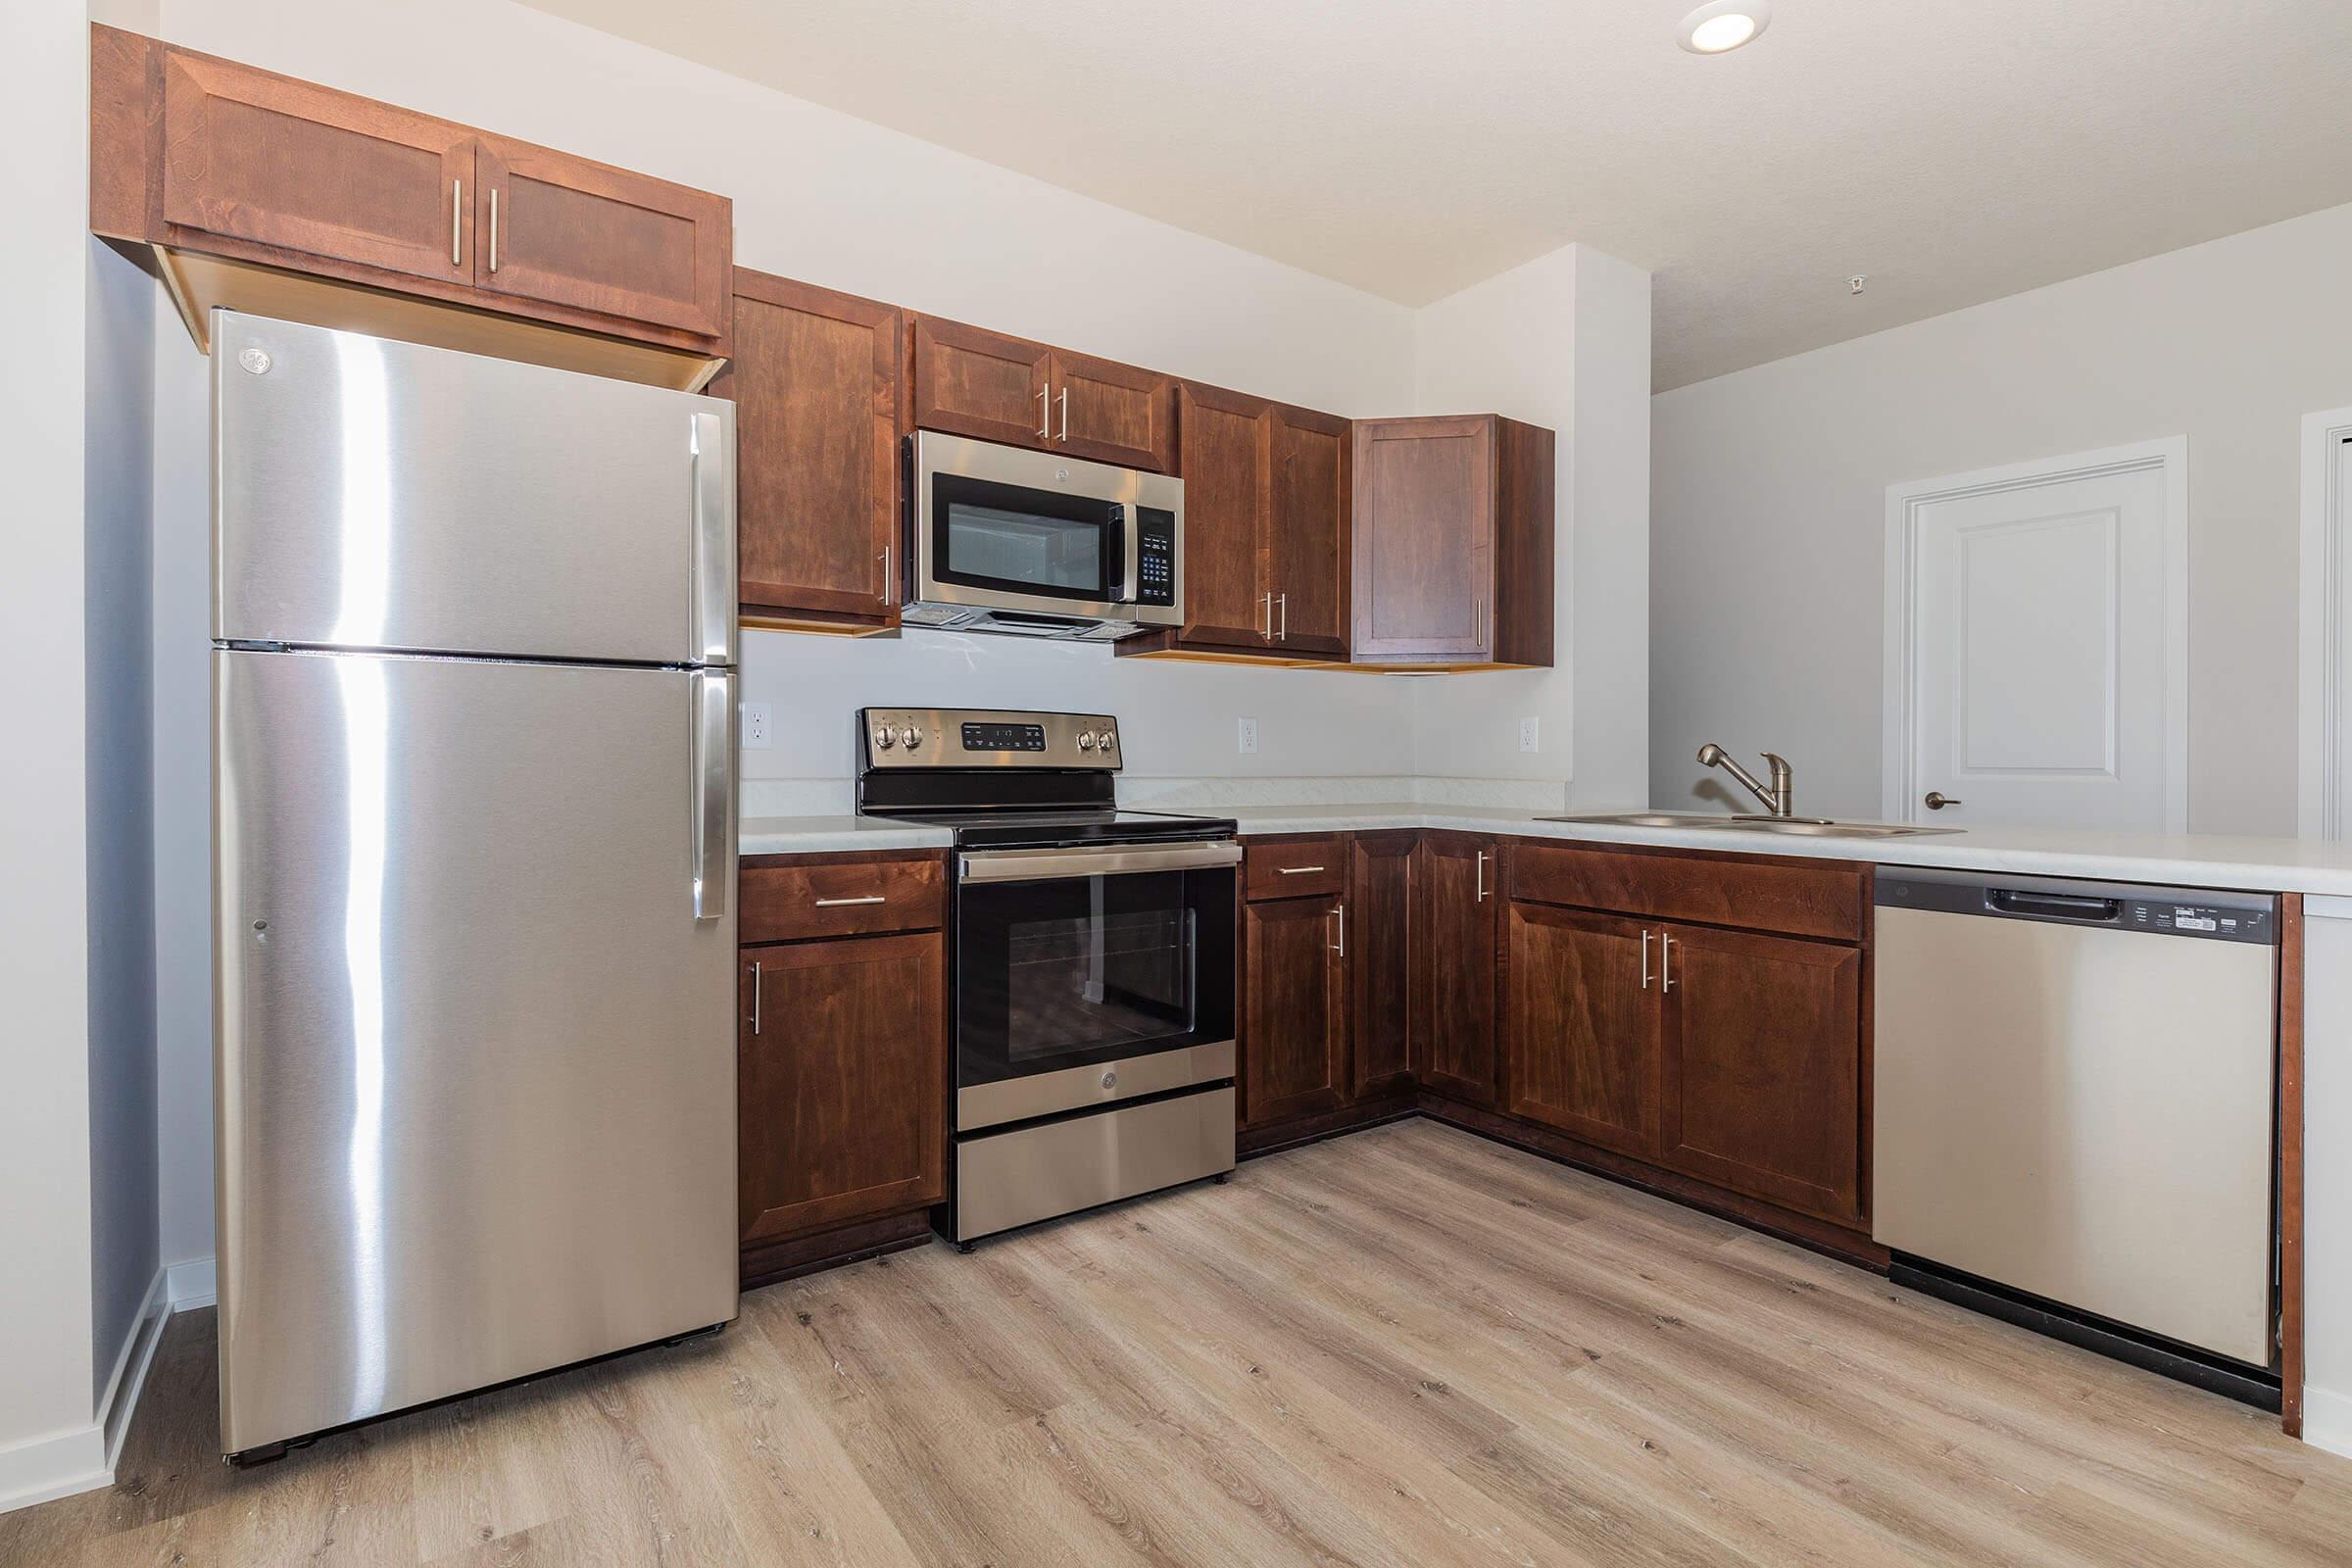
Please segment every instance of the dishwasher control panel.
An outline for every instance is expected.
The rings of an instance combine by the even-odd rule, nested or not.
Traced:
[[[2268,946],[2277,943],[2276,903],[2269,895],[1988,873],[1884,867],[1879,873],[1875,901],[1879,906]]]
[[[2185,935],[2204,935],[2266,943],[2272,940],[2271,911],[2224,906],[2180,904],[2128,900],[2125,923],[2132,928]]]

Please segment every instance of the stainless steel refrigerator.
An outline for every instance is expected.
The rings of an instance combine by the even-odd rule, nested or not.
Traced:
[[[216,1109],[222,1447],[252,1458],[318,1431],[725,1322],[735,1316],[735,556],[732,407],[718,400],[221,311],[213,316]]]

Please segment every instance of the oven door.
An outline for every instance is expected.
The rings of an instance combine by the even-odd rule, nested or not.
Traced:
[[[956,1130],[964,1132],[1231,1078],[1234,1068],[1236,843],[1219,841],[1108,849],[973,852],[961,857],[956,913]]]

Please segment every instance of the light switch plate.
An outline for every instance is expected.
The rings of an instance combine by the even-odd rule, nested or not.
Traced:
[[[740,746],[744,749],[769,749],[772,744],[772,723],[769,706],[763,703],[747,703],[739,704],[740,725]]]

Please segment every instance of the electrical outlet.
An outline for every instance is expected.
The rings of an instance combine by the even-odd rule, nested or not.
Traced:
[[[740,746],[744,749],[766,749],[772,746],[770,709],[765,703],[748,703],[739,704],[740,723]]]
[[[1539,719],[1535,716],[1523,716],[1519,722],[1519,748],[1522,753],[1536,753],[1540,750],[1539,739]]]
[[[1249,756],[1256,755],[1259,751],[1258,722],[1255,717],[1241,717],[1238,722],[1238,749],[1240,755]]]

